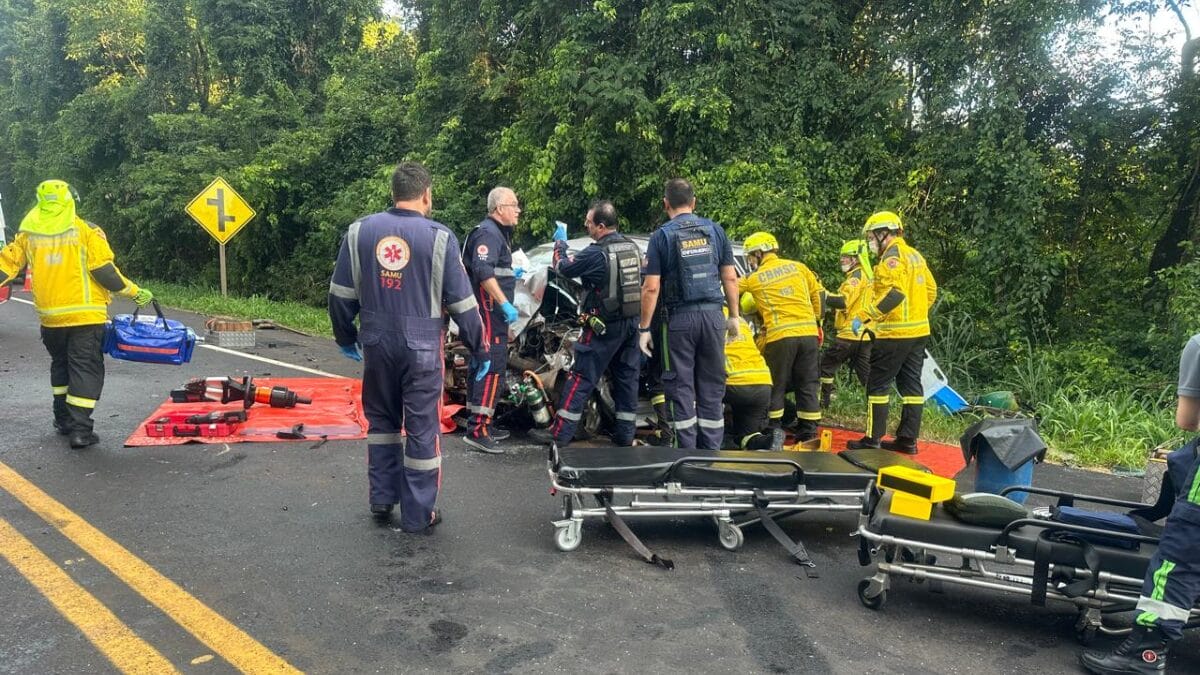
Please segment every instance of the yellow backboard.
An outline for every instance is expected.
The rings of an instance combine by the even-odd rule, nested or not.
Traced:
[[[189,203],[185,210],[199,225],[221,244],[225,244],[251,220],[255,217],[256,213],[242,197],[223,179],[218,177]]]

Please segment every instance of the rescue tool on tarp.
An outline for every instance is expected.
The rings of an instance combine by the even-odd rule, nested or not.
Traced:
[[[300,395],[281,385],[269,387],[255,384],[252,377],[244,377],[239,380],[229,377],[192,378],[182,388],[171,390],[171,401],[178,403],[189,403],[207,401],[226,403],[241,401],[246,410],[256,403],[268,405],[273,408],[292,408],[299,404],[312,404],[312,399]]]

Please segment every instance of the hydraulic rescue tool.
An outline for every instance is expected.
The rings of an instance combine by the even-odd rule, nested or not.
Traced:
[[[292,408],[299,404],[312,404],[311,398],[302,396],[283,386],[278,385],[270,387],[255,384],[252,377],[243,377],[240,381],[229,377],[217,377],[213,378],[195,378],[187,382],[182,388],[171,391],[172,402],[185,402],[218,401],[222,403],[241,401],[246,410],[256,403],[268,405],[273,408]]]

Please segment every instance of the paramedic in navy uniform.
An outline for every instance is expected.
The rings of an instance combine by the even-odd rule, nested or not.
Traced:
[[[337,344],[348,358],[364,362],[362,403],[369,426],[367,440],[371,511],[377,518],[388,519],[395,504],[401,504],[401,528],[407,532],[428,532],[443,519],[435,506],[441,481],[440,412],[443,389],[443,346],[447,312],[456,322],[463,342],[472,354],[471,378],[487,372],[490,364],[477,303],[460,259],[457,238],[447,227],[430,219],[432,180],[421,164],[406,162],[397,165],[390,183],[394,207],[351,223],[341,244],[329,292],[329,311]],[[357,314],[362,331],[353,323]]]
[[[738,337],[740,308],[736,273],[731,246],[722,227],[693,213],[696,201],[692,186],[685,180],[677,178],[667,181],[664,191],[664,208],[671,219],[652,234],[649,240],[641,303],[640,347],[649,356],[651,352],[651,322],[658,304],[661,289],[667,313],[667,332],[663,383],[678,448],[720,449],[724,437],[725,341]],[[728,306],[728,320],[722,313],[722,303]]]

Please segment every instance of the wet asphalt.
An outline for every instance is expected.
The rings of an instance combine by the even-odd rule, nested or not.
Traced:
[[[551,520],[559,517],[559,500],[550,495],[543,450],[511,440],[506,456],[482,456],[448,435],[444,442],[443,523],[433,536],[414,536],[375,522],[368,516],[363,442],[310,442],[122,448],[122,440],[190,376],[312,376],[289,368],[202,348],[181,368],[108,361],[108,382],[95,416],[102,444],[84,451],[71,451],[51,427],[48,363],[31,306],[11,301],[0,307],[0,460],[298,669],[311,673],[527,672],[1075,673],[1074,611],[1065,606],[1032,607],[1025,598],[954,588],[935,594],[925,586],[897,580],[881,612],[861,607],[854,587],[870,571],[857,563],[854,514],[812,514],[783,521],[785,530],[805,542],[821,576],[811,580],[761,528],[747,528],[745,547],[733,553],[719,547],[713,526],[705,520],[641,521],[633,526],[649,546],[677,564],[672,573],[643,563],[606,524],[588,521],[579,550],[564,554],[554,547]],[[236,673],[236,669],[8,493],[0,489],[1,516],[183,672]],[[0,673],[116,673],[102,654],[10,565],[0,558]],[[332,342],[278,330],[259,332],[255,355],[347,376],[358,376],[360,366],[342,358]],[[1043,465],[1036,484],[1136,499],[1140,480]],[[1172,672],[1200,672],[1200,638],[1192,636],[1173,653]],[[199,328],[200,316],[168,313]]]

